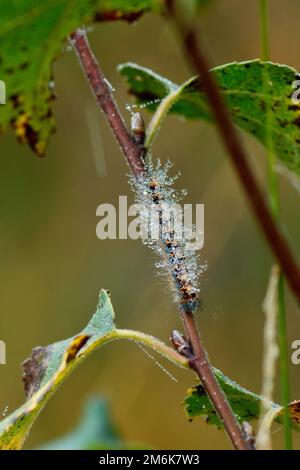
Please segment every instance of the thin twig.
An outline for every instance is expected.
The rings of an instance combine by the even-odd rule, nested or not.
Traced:
[[[122,152],[132,171],[135,176],[142,174],[144,170],[143,165],[143,151],[139,145],[132,139],[126,127],[114,100],[111,90],[101,70],[97,61],[92,52],[84,30],[79,30],[71,35],[71,42],[76,51],[80,63],[99,105],[104,112],[108,122],[121,147]],[[193,312],[189,311],[185,308],[181,308],[181,317],[185,327],[186,333],[193,349],[193,356],[189,359],[190,367],[197,373],[225,428],[236,449],[247,450],[250,448],[234,415],[228,402],[215,377],[206,352],[199,334],[197,328]]]
[[[173,0],[166,1],[170,18],[173,20],[180,35],[184,52],[191,65],[193,70],[200,76],[202,81],[201,85],[205,90],[218,127],[219,131],[229,155],[257,219],[267,239],[275,257],[278,261],[292,291],[300,303],[300,269],[287,242],[276,223],[266,202],[262,191],[257,183],[248,161],[243,147],[228,112],[220,92],[210,71],[210,66],[204,52],[199,32],[199,28],[197,26],[197,36],[193,26],[186,26],[176,14]]]

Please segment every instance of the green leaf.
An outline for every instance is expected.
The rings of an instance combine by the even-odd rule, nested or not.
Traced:
[[[272,138],[274,149],[279,160],[289,169],[300,175],[300,105],[293,102],[291,97],[294,91],[293,83],[298,77],[295,70],[287,66],[268,62],[264,63],[258,60],[239,63],[233,63],[218,67],[212,70],[221,90],[234,122],[241,128],[250,133],[264,145],[268,142],[266,111],[268,110],[269,120],[269,131]],[[127,80],[129,87],[129,92],[135,96],[138,103],[145,104],[151,102],[147,109],[154,111],[162,99],[179,89],[179,85],[172,82],[148,69],[132,63],[119,65],[119,71]],[[206,97],[205,92],[200,80],[196,77],[181,85],[177,100],[171,107],[170,112],[187,118],[200,119],[212,122],[213,118]]]
[[[219,383],[231,405],[234,412],[240,422],[247,421],[259,418],[261,397],[245,389],[227,377],[220,371],[218,369],[214,369],[215,374]],[[222,425],[202,385],[200,384],[188,390],[187,395],[184,401],[184,407],[186,415],[191,420],[198,416],[205,416],[207,423],[222,427]]]
[[[214,368],[214,373],[232,408],[239,422],[257,420],[260,416],[262,396],[256,394],[244,388],[224,375],[220,370]],[[214,409],[202,385],[200,384],[190,389],[189,389],[183,403],[186,416],[191,420],[199,416],[205,417],[207,423],[215,425],[221,429],[223,426]],[[295,401],[289,404],[289,409],[294,429],[300,431],[300,401]],[[271,414],[270,425],[275,421],[282,424],[283,408],[279,405],[270,401],[270,416]]]
[[[0,105],[0,133],[11,123],[19,140],[28,143],[37,154],[44,155],[49,139],[55,128],[54,119],[52,115],[51,102],[54,97],[52,65],[54,60],[60,54],[69,34],[79,26],[96,21],[123,19],[130,21],[134,20],[142,13],[149,10],[155,11],[161,9],[161,3],[157,0],[81,0],[76,2],[69,0],[1,0],[0,5],[0,39],[1,43],[0,58],[0,79],[6,83],[7,96],[6,105]]]
[[[140,343],[152,349],[179,367],[188,368],[188,360],[171,348],[153,336],[133,330],[123,329],[117,329],[115,325],[115,316],[108,292],[102,289],[99,296],[99,300],[96,311],[87,326],[78,334],[66,340],[55,343],[45,347],[34,348],[30,357],[23,364],[23,379],[27,401],[9,416],[0,423],[0,450],[7,450],[20,449],[29,433],[31,426],[49,399],[71,372],[99,347],[110,341],[118,339],[125,339]]]
[[[30,358],[23,363],[24,374],[23,378],[27,400],[23,405],[0,423],[0,450],[20,449],[24,442],[34,421],[42,410],[48,400],[70,373],[96,349],[111,339],[115,330],[114,317],[114,311],[108,294],[105,290],[101,290],[96,311],[89,323],[79,334],[68,339],[48,346],[44,348],[40,347],[34,349]]]

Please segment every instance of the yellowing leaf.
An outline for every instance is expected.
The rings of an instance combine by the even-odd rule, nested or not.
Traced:
[[[96,349],[111,339],[115,329],[113,308],[108,294],[105,290],[101,290],[96,311],[91,320],[84,330],[71,338],[48,346],[44,348],[39,347],[33,350],[32,356],[23,363],[25,388],[28,399],[22,406],[0,423],[0,450],[20,449],[24,442],[34,421],[48,400],[70,373]]]
[[[96,311],[87,326],[78,334],[68,339],[43,347],[34,348],[30,357],[23,364],[23,378],[27,400],[23,405],[0,423],[0,450],[12,450],[21,448],[28,434],[33,423],[51,396],[74,369],[99,347],[111,340],[124,339],[140,343],[150,348],[178,366],[188,368],[188,360],[171,348],[153,336],[133,330],[123,329],[117,329],[115,325],[115,316],[108,292],[102,289],[99,296],[99,300]]]

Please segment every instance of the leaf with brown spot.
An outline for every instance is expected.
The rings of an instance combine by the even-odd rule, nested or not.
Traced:
[[[188,361],[171,348],[153,336],[133,330],[121,329],[116,329],[114,312],[108,291],[101,289],[96,311],[86,327],[78,334],[68,339],[43,347],[34,348],[30,357],[23,362],[23,379],[27,401],[9,416],[0,422],[0,450],[20,449],[29,433],[31,426],[49,399],[71,372],[92,353],[102,345],[112,340],[125,339],[143,344],[144,346],[149,347],[173,363],[180,367],[188,368]]]
[[[70,373],[96,349],[113,338],[115,332],[114,313],[109,295],[105,290],[101,290],[96,311],[89,323],[80,334],[68,339],[48,346],[44,348],[38,347],[33,349],[31,357],[23,363],[23,378],[27,400],[24,404],[9,416],[0,422],[0,450],[20,449],[28,434],[33,423],[49,399]]]
[[[260,417],[262,396],[254,393],[246,389],[225,375],[219,370],[214,367],[214,373],[234,412],[236,417],[240,423],[245,421],[249,422],[257,420]],[[223,424],[217,415],[213,406],[202,385],[200,384],[188,389],[183,405],[185,413],[190,421],[200,416],[205,418],[207,423],[217,426],[219,428],[223,428]],[[264,418],[266,422],[266,426],[271,427],[274,422],[282,423],[283,409],[279,404],[273,402],[269,402],[269,409]],[[289,404],[289,408],[293,429],[300,432],[300,401],[294,401]]]
[[[292,95],[295,91],[294,83],[297,78],[297,72],[289,66],[254,60],[245,62],[227,64],[212,69],[212,73],[218,84],[234,123],[260,141],[263,145],[267,146],[269,139],[269,132],[273,143],[274,152],[278,158],[279,162],[299,176],[300,172],[300,103],[293,102]],[[180,86],[173,82],[146,68],[133,63],[127,63],[119,66],[119,71],[125,78],[128,84],[130,94],[134,95],[138,103],[143,104],[152,101],[151,105],[146,108],[152,112],[156,109],[160,101],[170,94],[178,91],[177,98],[168,112],[190,119],[198,119],[213,122],[213,116],[201,80],[197,77],[190,79]]]
[[[14,129],[19,141],[28,144],[36,154],[41,156],[45,153],[50,137],[55,130],[55,124],[50,102],[54,99],[52,66],[55,59],[60,55],[70,33],[83,24],[87,25],[97,21],[108,21],[120,20],[133,21],[146,11],[161,11],[163,3],[152,0],[82,0],[75,2],[71,0],[1,0],[0,5],[0,40],[1,44],[0,77],[6,84],[7,95],[6,104],[0,106],[0,132],[5,131],[10,123]]]
[[[48,359],[50,355],[49,352],[49,348],[37,347],[32,350],[31,356],[23,362],[22,366],[23,370],[23,377],[24,387],[26,398],[30,398],[39,388],[41,381],[46,369]]]

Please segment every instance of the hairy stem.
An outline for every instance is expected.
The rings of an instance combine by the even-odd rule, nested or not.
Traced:
[[[280,272],[277,290],[278,296],[278,320],[279,354],[280,383],[282,404],[284,408],[284,424],[285,446],[287,450],[292,450],[292,437],[291,422],[289,414],[288,405],[290,401],[289,367],[288,360],[288,346],[286,322],[285,299],[285,292],[284,277],[282,272]],[[268,185],[270,206],[274,217],[278,222],[280,219],[280,200],[277,174],[275,168],[276,160],[273,145],[272,136],[270,130],[270,110],[267,102],[266,116],[267,122],[267,138],[268,178]],[[261,55],[263,61],[269,61],[269,35],[268,12],[268,0],[259,0],[260,16],[261,46]],[[269,78],[265,73],[264,81],[267,85]]]
[[[93,92],[99,105],[103,111],[110,126],[116,138],[119,143],[124,156],[130,167],[133,174],[137,177],[142,174],[144,170],[143,163],[143,149],[133,141],[126,127],[114,100],[111,90],[101,70],[97,61],[92,52],[84,30],[78,30],[71,35],[71,42],[76,51],[86,77],[89,82]],[[191,366],[198,375],[207,393],[215,407],[217,413],[223,423],[232,442],[236,449],[244,450],[248,450],[249,446],[224,394],[215,378],[212,367],[209,362],[205,348],[198,332],[193,312],[189,312],[185,309],[181,309],[181,316],[187,334],[193,349],[193,356],[189,361]]]

